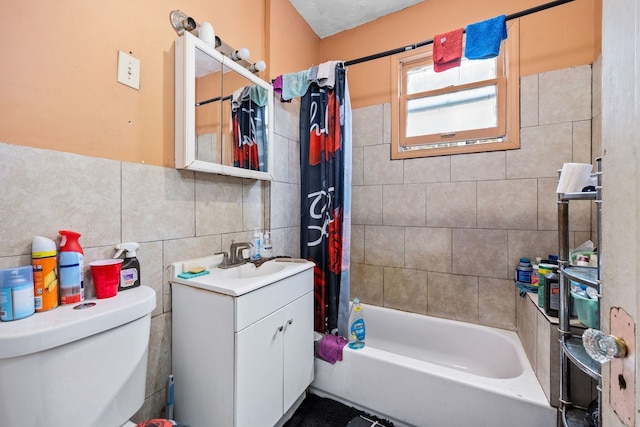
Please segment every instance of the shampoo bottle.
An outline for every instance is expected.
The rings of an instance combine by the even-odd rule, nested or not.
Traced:
[[[121,268],[119,285],[118,287],[118,291],[126,290],[140,286],[140,263],[136,256],[136,252],[140,245],[135,242],[118,243],[115,247],[117,251],[114,258],[119,258],[124,252],[125,258]]]
[[[362,312],[362,307],[358,298],[354,298],[349,317],[349,347],[353,349],[359,349],[365,347],[365,324]]]
[[[60,304],[69,304],[79,302],[85,300],[84,277],[84,257],[83,250],[78,240],[81,235],[76,232],[68,230],[60,230],[59,233],[62,236],[60,246],[59,262],[60,300]]]

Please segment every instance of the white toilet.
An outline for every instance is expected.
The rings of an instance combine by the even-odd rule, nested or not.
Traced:
[[[61,306],[50,311],[12,322],[0,322],[0,424],[5,426],[38,427],[52,426],[113,427],[134,425],[128,421],[144,403],[151,314],[156,305],[155,291],[147,285],[117,293],[113,298],[87,300],[82,303]]]

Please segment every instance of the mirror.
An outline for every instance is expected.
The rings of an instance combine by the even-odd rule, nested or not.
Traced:
[[[272,180],[273,152],[271,148],[273,138],[273,87],[250,72],[245,68],[219,52],[190,33],[186,32],[175,41],[176,102],[175,131],[175,168],[266,180]]]

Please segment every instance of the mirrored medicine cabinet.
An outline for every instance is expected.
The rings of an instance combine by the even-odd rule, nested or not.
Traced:
[[[230,58],[221,54],[212,46],[200,40],[188,31],[175,40],[175,168],[264,180],[273,180],[273,87]]]

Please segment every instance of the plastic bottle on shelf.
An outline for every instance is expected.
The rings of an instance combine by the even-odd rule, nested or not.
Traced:
[[[537,287],[538,287],[539,282],[538,271],[538,264],[534,264],[536,263],[532,264],[531,281],[531,285]]]
[[[519,263],[516,267],[515,271],[515,275],[516,281],[529,284],[531,283],[531,277],[533,269],[529,258],[521,257]]]
[[[365,347],[365,342],[366,328],[361,305],[358,298],[354,298],[349,318],[349,341],[348,346],[353,349],[359,349]]]
[[[136,256],[136,252],[140,246],[138,243],[134,242],[118,243],[115,247],[117,251],[113,258],[119,258],[124,252],[125,258],[121,268],[119,285],[118,287],[118,291],[126,290],[140,286],[140,263]]]
[[[559,303],[560,294],[559,289],[559,283],[557,271],[553,271],[545,275],[544,294],[545,292],[544,307],[545,311],[548,316],[558,317]]]
[[[554,270],[557,270],[557,261],[558,257],[550,254],[549,259],[541,260],[538,266],[538,306],[543,309],[545,308],[545,276],[550,273],[554,272]]]

